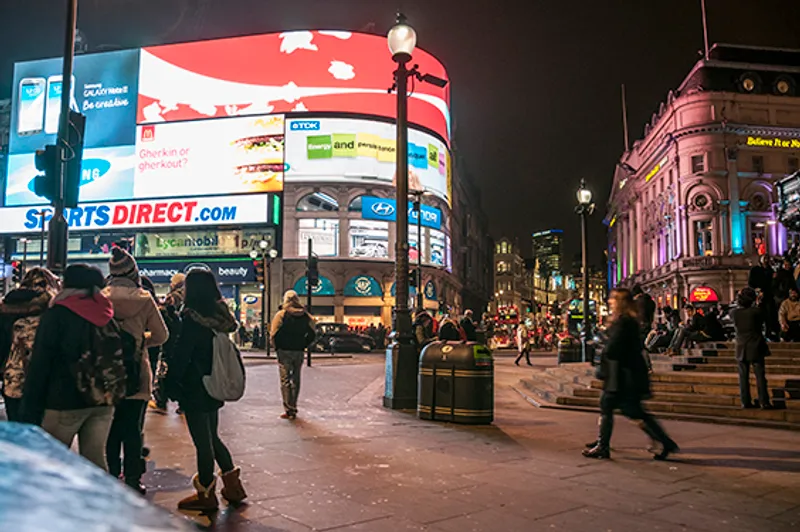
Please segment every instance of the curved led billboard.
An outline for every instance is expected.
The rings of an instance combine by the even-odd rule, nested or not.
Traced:
[[[375,115],[392,118],[396,117],[396,95],[387,93],[395,68],[384,36],[337,31],[294,31],[277,34],[258,35],[142,48],[141,52],[137,120],[139,124],[244,115],[298,112],[343,112]],[[434,131],[448,142],[450,132],[449,89],[417,81],[409,101],[409,121]],[[421,72],[447,79],[447,74],[442,64],[428,52],[416,49],[412,64],[418,64]]]
[[[395,184],[396,147],[396,129],[393,124],[374,120],[339,118],[294,118],[286,120],[285,172],[285,182],[307,181],[362,184]],[[427,190],[449,201],[447,176],[450,159],[447,148],[437,137],[412,129],[408,129],[409,187],[413,190]]]

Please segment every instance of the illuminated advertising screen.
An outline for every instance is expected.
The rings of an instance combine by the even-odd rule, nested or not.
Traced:
[[[383,36],[337,31],[294,31],[281,33],[230,38],[142,48],[137,119],[139,124],[214,118],[241,115],[318,111],[360,113],[392,118],[396,117],[396,95],[386,93],[396,67]],[[409,122],[433,130],[448,142],[450,133],[449,89],[418,82],[409,98]],[[442,64],[430,54],[417,48],[412,62],[419,65],[420,71],[447,80],[447,74]]]
[[[136,234],[134,251],[136,257],[166,257],[189,256],[233,255],[248,255],[251,250],[260,249],[259,244],[262,240],[267,242],[267,249],[275,248],[276,236],[276,228],[270,228],[246,230],[218,230],[214,228],[202,231],[175,231],[169,230]]]
[[[121,230],[143,228],[193,226],[210,226],[266,223],[270,218],[270,206],[273,202],[270,194],[244,195],[116,202],[86,203],[64,212],[71,231],[92,230]],[[41,232],[40,207],[7,207],[0,210],[0,226],[6,232],[15,233]],[[47,221],[52,217],[52,208],[45,207]]]
[[[284,119],[281,114],[261,117],[240,117],[215,120],[137,126],[136,147],[136,176],[134,186],[134,198],[231,193],[272,192],[282,191],[283,173]]]
[[[346,182],[361,184],[395,184],[396,129],[393,124],[369,120],[337,118],[301,119],[290,118],[286,120],[285,181],[313,181]],[[409,128],[409,187],[413,190],[427,190],[449,201],[447,182],[448,164],[447,147],[434,136]]]
[[[300,219],[298,222],[298,249],[304,253],[307,248],[309,239],[312,239],[313,253],[319,256],[337,256],[339,252],[339,221],[334,219]]]
[[[99,54],[80,55],[75,57],[70,104],[71,109],[83,113],[87,118],[84,146],[88,148],[133,145],[138,87],[139,50],[126,50]],[[31,153],[49,143],[54,144],[60,115],[62,76],[62,60],[58,58],[15,63],[9,153]]]

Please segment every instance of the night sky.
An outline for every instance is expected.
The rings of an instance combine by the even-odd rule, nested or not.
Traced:
[[[394,21],[394,8],[401,8],[418,33],[418,45],[440,58],[450,72],[455,137],[470,172],[481,189],[493,236],[515,237],[529,255],[531,232],[556,227],[566,230],[566,263],[579,248],[579,223],[573,211],[576,187],[583,176],[596,195],[599,211],[591,222],[590,261],[600,264],[606,234],[601,222],[615,164],[623,148],[620,103],[620,83],[627,85],[631,141],[640,137],[647,121],[672,88],[676,88],[697,59],[703,43],[699,0],[508,0],[504,1],[438,0],[398,1],[342,0],[80,0],[79,25],[93,50],[105,44],[121,48],[294,29],[332,29],[365,30],[384,34]],[[61,55],[65,0],[0,0],[0,98],[10,97],[13,61]],[[800,48],[800,0],[707,0],[710,41]]]

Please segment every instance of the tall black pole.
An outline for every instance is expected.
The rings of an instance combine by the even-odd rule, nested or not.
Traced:
[[[46,211],[43,209],[39,214],[41,217],[41,226],[40,249],[40,262],[39,267],[45,267],[44,253],[46,237],[45,234],[45,221]]]
[[[423,311],[424,298],[422,282],[422,240],[421,217],[421,203],[420,194],[416,194],[415,206],[417,213],[417,249],[418,253],[417,268],[417,307],[419,311]]]
[[[269,322],[267,318],[268,308],[266,304],[266,294],[268,294],[267,279],[263,279],[263,282],[261,286],[261,326],[263,342],[265,343],[266,356],[269,356],[270,342],[271,338],[267,330]],[[263,270],[266,276],[266,265],[267,263],[265,251],[261,250]]]
[[[309,272],[307,271],[306,275],[307,295],[307,302],[306,309],[309,314],[313,315],[312,306],[312,292],[316,286],[316,282],[313,287],[308,276]],[[313,255],[313,241],[310,237],[308,240],[308,260],[307,264],[311,264],[311,260]],[[306,358],[306,363],[309,368],[312,364],[311,357],[311,346],[309,345],[307,349]],[[321,282],[318,279],[317,282]]]
[[[56,152],[59,165],[57,195],[54,202],[54,213],[49,225],[48,268],[56,274],[62,273],[66,266],[67,252],[68,226],[64,214],[64,202],[65,182],[68,154],[65,148],[68,142],[69,120],[69,114],[72,90],[72,75],[74,55],[74,46],[76,31],[78,0],[67,0],[66,27],[62,73],[61,108]]]
[[[267,259],[265,253],[265,273],[266,277],[265,281],[266,301],[266,312],[268,319],[271,315],[271,266],[272,258]],[[271,357],[271,346],[270,337],[267,337],[266,348],[266,356]],[[262,310],[262,317],[264,314],[264,310]],[[270,323],[269,318],[266,323]]]
[[[587,210],[588,206],[582,206],[581,210],[582,244],[582,267],[583,289],[583,323],[582,346],[582,361],[587,362],[587,342],[589,338],[590,331],[589,308],[589,291],[588,258],[587,225]]]
[[[23,255],[22,268],[23,272],[27,272],[27,254],[28,240],[29,239],[26,238],[22,239],[23,245]]]

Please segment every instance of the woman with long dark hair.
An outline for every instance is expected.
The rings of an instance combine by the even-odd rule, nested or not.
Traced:
[[[678,446],[666,433],[654,417],[643,409],[642,400],[650,396],[648,367],[643,355],[635,302],[630,291],[626,289],[616,289],[611,292],[609,304],[612,315],[612,323],[608,331],[609,340],[602,354],[597,376],[603,381],[603,393],[601,397],[601,419],[598,439],[593,447],[582,451],[585,457],[599,459],[610,459],[610,441],[613,429],[614,409],[618,409],[627,417],[636,421],[642,430],[654,440],[660,442],[664,448],[653,458],[664,461],[670,454],[679,451]]]
[[[224,403],[209,396],[203,383],[203,377],[211,373],[212,368],[214,336],[216,332],[231,333],[237,330],[237,323],[223,299],[215,278],[211,272],[203,269],[194,269],[186,276],[184,306],[181,329],[169,366],[166,380],[169,397],[178,401],[184,414],[190,434],[196,450],[198,473],[192,478],[196,493],[180,501],[178,507],[183,510],[196,511],[215,511],[218,507],[214,466],[215,462],[220,466],[223,485],[221,494],[230,504],[239,504],[247,497],[240,480],[240,469],[234,465],[230,452],[218,435],[219,410]]]

